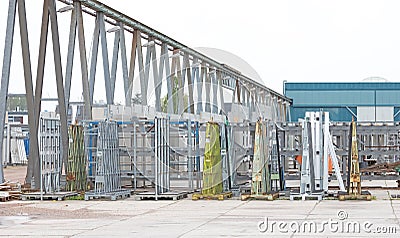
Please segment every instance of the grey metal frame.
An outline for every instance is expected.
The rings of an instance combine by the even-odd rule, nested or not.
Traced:
[[[244,75],[229,66],[220,63],[131,18],[95,0],[57,0],[58,2],[72,6],[68,46],[61,45],[60,41],[56,7],[56,0],[47,0],[43,0],[43,8],[36,81],[33,85],[30,59],[27,23],[24,0],[9,0],[9,6],[0,93],[0,129],[4,128],[4,122],[9,81],[16,10],[18,6],[26,94],[27,98],[31,141],[30,154],[32,159],[29,160],[26,182],[30,184],[33,177],[39,184],[39,177],[38,144],[37,137],[41,107],[45,60],[48,47],[47,41],[49,28],[49,23],[52,37],[52,48],[59,109],[61,124],[61,156],[65,166],[68,148],[67,113],[72,85],[72,74],[76,35],[78,36],[84,107],[84,119],[88,120],[92,118],[92,110],[95,79],[97,68],[97,59],[99,44],[101,45],[107,104],[113,104],[114,100],[118,55],[121,54],[122,70],[126,107],[131,104],[132,89],[135,69],[135,65],[138,64],[142,101],[142,106],[147,106],[148,87],[150,67],[152,67],[156,93],[156,111],[161,112],[161,100],[160,89],[163,83],[167,83],[167,97],[169,102],[174,102],[172,75],[178,75],[178,111],[174,112],[173,103],[168,103],[167,113],[172,114],[184,112],[185,98],[183,93],[186,88],[189,94],[189,103],[187,112],[192,114],[209,113],[218,113],[225,111],[224,90],[231,91],[234,99],[236,89],[237,101],[249,110],[250,119],[255,109],[254,104],[264,102],[269,103],[276,115],[275,120],[280,121],[285,121],[286,114],[282,115],[280,111],[286,112],[287,105],[291,100]],[[93,36],[91,58],[88,59],[85,38],[83,13],[96,17],[96,21]],[[116,26],[120,29],[115,34],[113,53],[110,64],[108,52],[106,24]],[[125,33],[133,35],[129,69],[125,41]],[[67,47],[65,75],[61,63],[61,47]],[[146,57],[143,63],[143,51],[142,38],[149,43],[146,49]],[[264,96],[264,100],[256,99],[254,92]],[[0,133],[0,155],[2,149],[3,133]],[[177,54],[171,63],[169,53]],[[0,182],[4,179],[1,165],[0,170]],[[267,97],[276,99],[268,102]],[[197,100],[193,97],[197,90]],[[203,100],[203,87],[206,92]]]

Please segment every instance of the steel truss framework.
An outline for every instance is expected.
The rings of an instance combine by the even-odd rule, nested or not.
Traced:
[[[271,113],[276,121],[285,121],[290,99],[273,91],[261,84],[241,74],[237,70],[222,64],[129,17],[95,0],[57,0],[62,5],[67,6],[57,12],[71,10],[71,18],[69,34],[69,42],[67,46],[60,44],[56,5],[56,0],[48,0],[43,0],[43,9],[36,81],[34,85],[31,63],[25,4],[25,0],[9,0],[9,4],[0,93],[0,128],[4,128],[4,122],[8,90],[16,14],[18,9],[23,64],[30,130],[30,152],[31,158],[28,165],[27,182],[32,178],[39,179],[38,154],[38,128],[41,105],[46,51],[50,50],[48,46],[48,32],[51,31],[52,50],[54,57],[54,66],[61,126],[61,156],[64,166],[67,160],[68,144],[67,109],[71,103],[70,97],[76,38],[78,39],[84,111],[84,119],[89,121],[92,117],[92,109],[96,75],[98,54],[100,49],[102,56],[103,70],[107,104],[114,104],[118,58],[121,62],[125,100],[125,106],[131,105],[133,79],[136,65],[139,69],[140,91],[142,98],[142,105],[148,105],[148,96],[150,76],[154,79],[155,110],[161,112],[161,85],[166,84],[168,101],[173,103],[168,103],[167,113],[172,114],[178,114],[185,112],[192,114],[198,114],[202,112],[217,113],[225,112],[225,98],[224,92],[230,92],[232,103],[242,104],[250,113],[257,111],[256,105],[264,105],[272,108]],[[87,42],[85,35],[85,29],[84,14],[95,17],[95,23],[91,45],[90,57],[88,57]],[[114,32],[114,41],[111,62],[109,60],[106,32]],[[126,50],[126,34],[132,34],[131,53]],[[68,47],[66,58],[66,67],[62,65],[61,47]],[[0,180],[3,179],[2,168],[0,168]],[[0,143],[2,143],[3,134],[0,132]],[[115,26],[107,31],[106,26]],[[184,92],[188,92],[188,97],[184,97]],[[2,149],[0,144],[0,155]]]

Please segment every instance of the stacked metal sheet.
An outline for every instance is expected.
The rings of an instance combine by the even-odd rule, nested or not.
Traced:
[[[77,125],[71,125],[69,128],[69,146],[67,166],[67,190],[72,191],[85,191],[87,183],[87,177],[86,166],[87,166],[85,154],[84,141],[84,135],[83,126]]]
[[[118,122],[105,120],[107,121],[95,122],[90,122],[85,125],[85,142],[86,156],[88,159],[88,167],[89,179],[94,180],[94,190],[85,193],[85,200],[96,198],[109,198],[113,200],[130,196],[130,191],[122,189],[121,182],[120,153],[118,131]]]
[[[163,118],[155,118],[155,151],[155,174],[156,172],[155,181],[155,192],[156,196],[159,194],[167,192],[170,190],[170,173],[169,175],[170,167],[170,153],[169,140],[170,140],[169,136],[170,134],[169,119]]]
[[[269,150],[268,143],[269,141],[267,135],[268,135],[267,130],[267,124],[265,121],[259,120],[256,124],[255,136],[254,147],[254,155],[253,162],[252,179],[251,194],[256,195],[260,195],[265,194],[271,191],[270,175],[269,164]]]
[[[40,157],[41,177],[41,182],[40,186],[42,191],[46,193],[52,193],[60,191],[60,178],[62,166],[62,163],[60,155],[60,120],[57,118],[48,118],[40,117],[39,134],[39,153]]]
[[[97,158],[96,165],[95,188],[95,193],[106,193],[116,191],[121,189],[121,183],[119,161],[118,130],[117,122],[104,121],[99,123],[98,127],[97,144]]]

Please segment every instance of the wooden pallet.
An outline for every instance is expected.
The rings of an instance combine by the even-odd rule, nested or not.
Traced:
[[[372,200],[372,196],[370,192],[368,191],[362,191],[362,193],[357,195],[350,194],[346,193],[338,193],[338,197],[339,201],[352,200],[359,200],[370,201]]]
[[[168,192],[160,194],[159,194],[156,196],[154,192],[144,192],[136,194],[135,195],[135,200],[178,200],[182,199],[187,198],[187,192]]]
[[[7,192],[0,192],[0,202],[4,202],[12,200],[11,199],[11,197],[9,193]]]
[[[276,193],[262,194],[242,194],[241,196],[241,200],[244,201],[249,199],[254,200],[261,200],[272,201],[277,199],[278,197],[279,199],[279,192],[274,192]]]
[[[78,194],[75,192],[65,192],[47,193],[43,193],[43,195],[39,192],[35,192],[33,193],[26,193],[21,195],[21,199],[24,200],[41,200],[42,196],[43,197],[43,200],[56,200],[60,201],[63,200],[68,197],[75,196]]]
[[[400,194],[391,194],[390,197],[392,200],[395,199],[400,199]]]
[[[300,194],[294,193],[296,194],[290,194],[290,201],[299,200],[304,200],[302,201],[309,200],[316,200],[321,201],[323,198],[323,194],[318,193],[316,194]]]
[[[232,197],[232,192],[226,192],[222,193],[213,195],[211,194],[204,195],[200,193],[196,193],[192,195],[192,200],[198,200],[202,199],[205,200],[219,200],[221,201]]]
[[[129,190],[121,190],[113,192],[105,193],[86,192],[84,197],[85,201],[91,200],[94,199],[110,199],[111,201],[115,201],[119,199],[123,199],[127,198],[131,196],[131,191]]]

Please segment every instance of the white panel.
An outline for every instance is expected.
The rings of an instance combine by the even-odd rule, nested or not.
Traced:
[[[375,121],[375,107],[357,107],[357,121],[360,122],[371,122]]]
[[[376,110],[376,121],[394,121],[394,107],[386,106],[388,107],[377,107]]]

